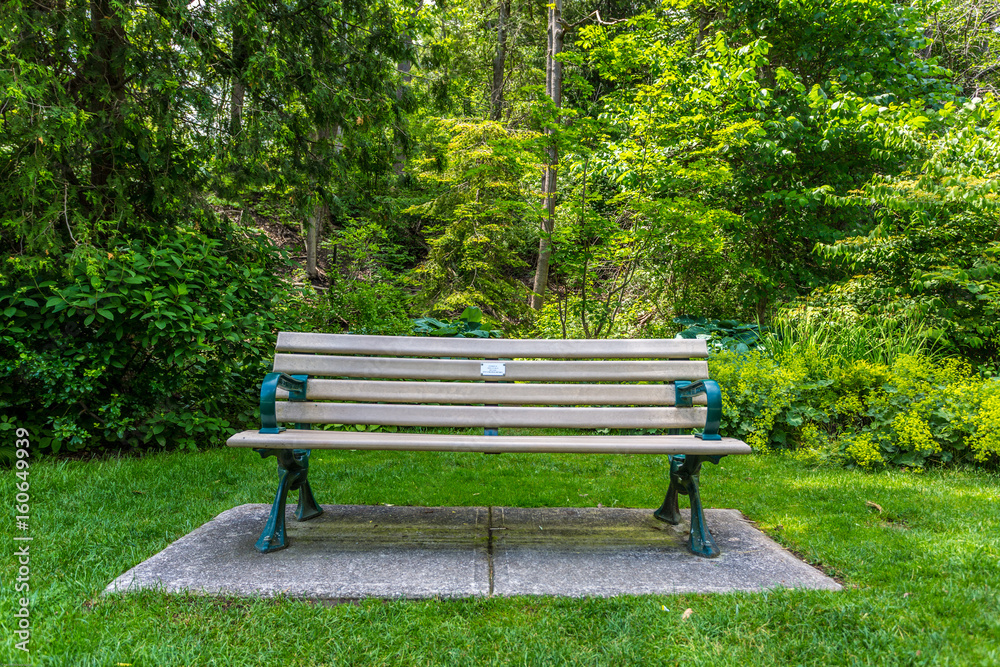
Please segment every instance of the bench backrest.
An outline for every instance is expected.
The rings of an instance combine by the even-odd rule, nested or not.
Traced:
[[[276,411],[279,422],[358,424],[439,427],[616,428],[697,428],[706,425],[705,396],[696,396],[692,407],[677,407],[673,382],[708,379],[707,352],[705,341],[668,339],[608,340],[520,340],[371,336],[280,332],[273,370],[291,375],[309,375],[305,401],[288,401],[288,392],[279,389]]]

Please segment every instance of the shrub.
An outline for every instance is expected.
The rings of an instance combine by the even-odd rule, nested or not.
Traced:
[[[678,333],[676,337],[686,339],[702,339],[707,341],[708,348],[713,351],[726,350],[731,350],[737,353],[744,353],[752,349],[761,349],[764,345],[764,335],[768,332],[768,328],[758,324],[742,323],[735,320],[727,320],[709,319],[702,317],[681,316],[673,318],[674,324],[686,327]]]
[[[532,186],[538,186],[536,143],[539,135],[531,132],[513,131],[494,121],[438,120],[436,126],[447,138],[446,161],[440,160],[440,154],[411,160],[410,165],[431,198],[402,211],[420,223],[428,236],[426,256],[410,277],[417,292],[415,300],[419,308],[435,315],[448,314],[471,306],[481,308],[504,322],[526,317],[528,294],[522,281],[527,266],[524,260],[537,245],[537,212],[532,203]]]
[[[0,302],[5,318],[0,334],[0,410],[33,433],[33,440],[51,452],[72,452],[109,445],[140,447],[174,445],[189,449],[222,440],[236,424],[253,418],[252,394],[272,353],[278,321],[276,301],[287,302],[287,293],[270,270],[271,249],[244,239],[217,240],[201,233],[175,231],[155,244],[125,243],[71,264],[65,273],[37,283],[26,278],[0,289]]]
[[[389,282],[369,282],[362,280],[341,280],[331,287],[329,295],[329,311],[335,320],[351,333],[377,335],[404,335],[410,330],[410,321],[407,315],[408,296],[397,284]]]
[[[481,310],[474,307],[466,307],[457,320],[450,321],[427,317],[418,318],[412,321],[412,328],[410,334],[420,336],[470,338],[502,338],[502,331],[490,328],[490,323],[485,321]]]
[[[725,351],[710,358],[712,373],[723,389],[723,433],[743,439],[760,452],[779,447],[794,450],[797,457],[810,461],[854,465],[870,468],[890,464],[913,468],[958,463],[995,465],[1000,459],[1000,380],[981,378],[967,363],[956,360],[939,361],[920,355],[899,355],[891,364],[820,354],[815,347],[798,346],[776,356],[754,351],[741,355]]]
[[[397,274],[409,261],[404,248],[393,240],[393,235],[387,226],[376,220],[348,219],[345,225],[326,246],[337,260],[336,272],[337,278],[328,293],[328,307],[315,308],[317,318],[321,319],[320,327],[342,327],[352,334],[401,335],[409,330],[410,322],[407,314],[410,298],[401,284]]]

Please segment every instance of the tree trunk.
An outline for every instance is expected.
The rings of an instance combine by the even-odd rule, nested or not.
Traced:
[[[322,217],[324,206],[323,204],[318,204],[314,207],[313,214],[307,219],[307,230],[305,242],[306,250],[306,270],[307,276],[311,281],[319,278],[317,261],[318,230],[323,219]]]
[[[548,160],[545,168],[543,181],[544,203],[545,210],[542,222],[542,236],[540,240],[531,304],[533,309],[538,310],[542,308],[548,284],[551,249],[550,235],[554,229],[554,220],[556,201],[558,161],[559,157],[554,128],[547,128],[545,132],[549,135]],[[563,49],[564,31],[561,15],[563,0],[554,0],[553,4],[549,5],[548,24],[548,47],[546,67],[546,91],[556,110],[561,109],[562,64],[557,58]]]
[[[396,91],[396,96],[397,102],[401,101],[405,92],[405,88],[411,84],[412,80],[412,76],[410,73],[412,65],[411,61],[407,59],[398,64],[397,70],[402,76]],[[394,174],[398,177],[402,177],[405,166],[406,154],[401,143],[398,139],[396,143],[397,152],[393,167]],[[412,46],[412,38],[407,34],[404,39],[408,46]]]
[[[91,122],[94,129],[90,160],[91,164],[91,182],[103,210],[97,213],[99,218],[108,218],[114,215],[113,196],[107,187],[115,169],[115,142],[124,136],[122,106],[125,100],[125,80],[126,40],[121,16],[111,0],[90,0],[93,46],[89,55],[88,78],[88,110],[93,114]]]
[[[230,103],[230,135],[236,137],[241,131],[245,92],[245,86],[243,81],[249,57],[246,32],[241,20],[243,19],[242,12],[237,12],[232,29],[232,44],[234,75],[232,81],[232,91]]]
[[[491,89],[491,120],[498,121],[502,118],[504,103],[504,79],[506,59],[508,44],[508,26],[510,11],[510,0],[498,0],[497,50],[493,63],[493,79]]]
[[[238,79],[234,79],[232,83],[232,91],[230,115],[230,133],[233,137],[237,136],[240,132],[242,124],[242,119],[245,91],[245,87]]]
[[[413,64],[408,58],[398,63],[397,70],[402,76],[396,91],[396,97],[397,103],[401,102],[406,89],[411,85],[412,81],[411,69]],[[401,140],[397,137],[396,144],[397,151],[393,167],[394,174],[399,178],[403,176],[407,157]],[[412,48],[413,42],[412,35],[408,32],[402,36],[408,50]],[[411,19],[415,19],[417,15],[423,7],[424,2],[421,0],[411,15]],[[401,111],[397,116],[402,124],[403,115]],[[405,127],[400,127],[398,131],[400,136],[404,132]]]
[[[319,279],[318,262],[318,246],[321,240],[322,229],[330,219],[330,209],[325,200],[321,200],[314,207],[306,222],[305,246],[306,252],[306,269],[307,277],[311,280]],[[313,134],[314,141],[326,142],[332,135],[334,142],[334,154],[339,153],[342,149],[342,143],[340,139],[342,132],[341,125],[334,125],[332,132],[327,128],[322,128],[317,132]]]

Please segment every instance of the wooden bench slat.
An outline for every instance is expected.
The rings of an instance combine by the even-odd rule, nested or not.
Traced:
[[[718,441],[703,441],[690,436],[479,436],[305,430],[290,429],[278,434],[260,434],[256,431],[244,431],[233,436],[227,441],[228,446],[282,449],[302,448],[313,449],[354,449],[361,450],[501,452],[644,454],[664,455],[681,453],[710,455],[751,454],[750,447],[738,439],[724,438]]]
[[[339,334],[280,332],[276,348],[277,352],[300,353],[411,356],[425,357],[516,358],[555,358],[559,359],[618,358],[654,358],[675,359],[706,358],[708,354],[705,341],[689,339],[571,339],[468,339],[421,337],[374,336]]]
[[[476,360],[452,359],[427,359],[337,356],[276,353],[273,368],[276,372],[322,376],[373,378],[457,380],[474,381],[487,379],[481,373],[481,362]],[[488,379],[513,381],[616,382],[695,380],[708,378],[707,360],[691,361],[505,361],[505,376]]]
[[[686,408],[655,407],[621,408],[575,407],[571,408],[541,407],[447,406],[298,402],[281,402],[276,405],[278,422],[357,424],[469,428],[480,427],[567,428],[693,428],[705,425],[707,408],[698,407]]]
[[[669,406],[675,403],[674,385],[662,384],[636,385],[607,384],[601,385],[575,384],[520,384],[495,382],[469,383],[411,381],[342,380],[317,378],[308,380],[307,400],[327,400],[409,403],[532,405],[650,405]],[[693,398],[695,404],[706,405],[706,398],[702,395]],[[289,392],[279,389],[278,398],[287,398]]]

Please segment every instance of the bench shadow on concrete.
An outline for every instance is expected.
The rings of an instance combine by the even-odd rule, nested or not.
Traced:
[[[150,588],[176,592],[256,596],[283,595],[313,599],[406,598],[530,595],[601,596],[695,592],[759,591],[777,587],[839,590],[841,586],[767,537],[735,510],[706,509],[706,520],[723,554],[714,560],[691,555],[686,546],[688,511],[683,509],[684,522],[676,527],[655,520],[648,509],[594,508],[419,507],[325,505],[323,515],[304,523],[293,520],[293,507],[287,509],[289,548],[269,554],[259,554],[253,546],[268,516],[269,504],[246,504],[226,511],[112,581],[104,592],[124,592]]]

